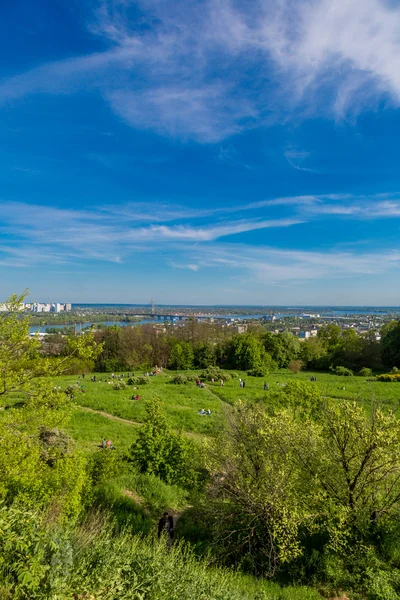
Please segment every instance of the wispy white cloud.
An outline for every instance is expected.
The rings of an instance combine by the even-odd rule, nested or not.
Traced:
[[[190,270],[194,272],[196,272],[200,269],[199,265],[195,264],[187,263],[189,264],[180,264],[172,261],[170,264],[172,267],[180,269]]]
[[[309,156],[309,152],[298,150],[291,148],[284,151],[284,155],[287,161],[291,167],[295,169],[300,171],[313,172],[318,172],[317,170],[306,166],[306,160]]]
[[[294,239],[301,240],[301,235],[293,239],[292,228],[309,222],[333,220],[351,220],[355,221],[400,218],[400,194],[379,194],[371,196],[357,196],[349,194],[322,194],[274,198],[238,205],[225,206],[208,209],[195,209],[183,205],[169,206],[161,202],[153,204],[140,202],[123,205],[74,210],[12,202],[3,202],[0,218],[0,231],[3,241],[0,251],[0,259],[23,265],[30,263],[80,263],[86,260],[117,262],[125,262],[140,254],[162,251],[167,261],[171,259],[175,266],[194,270],[204,265],[209,247],[217,247],[221,240],[262,230],[280,229],[282,246]],[[314,260],[312,277],[318,277],[328,269],[357,272],[357,266],[375,273],[373,256],[334,250],[330,253],[289,254],[276,250],[272,253],[254,246],[249,236],[236,239],[247,239],[247,246],[241,246],[237,260],[244,265],[245,257],[249,256],[248,266],[253,272],[268,273],[271,277],[284,279],[294,272],[300,277],[308,277],[309,268]],[[217,266],[224,263],[233,268],[232,248],[228,254],[214,255],[209,265]],[[192,256],[187,256],[184,261],[172,258],[190,250],[194,243],[198,251]],[[389,265],[397,262],[397,256],[385,254]],[[260,262],[260,256],[269,258],[266,262]],[[383,265],[378,255],[379,269]]]
[[[61,254],[62,248],[64,253],[64,261],[81,261],[86,259],[119,262],[135,253],[152,251],[155,247],[166,246],[176,243],[202,243],[257,230],[272,228],[285,228],[301,223],[301,219],[297,218],[234,220],[217,221],[213,218],[202,225],[182,224],[186,210],[165,207],[165,220],[160,222],[163,212],[163,205],[160,205],[158,219],[149,220],[155,208],[138,203],[138,211],[132,206],[112,212],[110,207],[106,210],[73,210],[11,202],[3,202],[0,220],[0,230],[4,237],[11,240],[9,247],[3,246],[3,254],[16,254],[11,248],[25,247],[27,243],[31,244],[31,256],[42,257],[44,262],[49,259],[48,249],[52,247],[52,252]],[[165,221],[175,221],[175,224],[167,225]],[[197,221],[201,211],[194,213]],[[189,208],[189,214],[193,219],[193,214]]]
[[[0,103],[10,103],[32,93],[63,94],[96,88],[119,117],[136,128],[153,130],[163,135],[206,142],[217,142],[246,129],[265,124],[277,119],[287,119],[290,114],[329,114],[341,119],[375,105],[383,96],[398,106],[400,99],[400,72],[398,68],[400,8],[383,0],[305,0],[301,2],[290,0],[257,0],[252,3],[228,0],[207,0],[201,3],[190,0],[179,2],[112,0],[100,4],[90,25],[90,31],[105,43],[105,51],[49,63],[0,82]],[[310,167],[290,151],[286,157],[295,169],[306,170]],[[133,7],[138,11],[133,20],[131,11]]]
[[[155,241],[160,240],[183,241],[195,241],[199,242],[212,241],[220,238],[257,230],[280,227],[291,227],[289,226],[300,224],[302,221],[298,219],[273,219],[275,220],[251,221],[237,221],[204,227],[182,226],[177,226],[171,227],[162,225],[136,230],[133,235],[137,238],[147,240]]]
[[[212,247],[202,249],[200,253],[195,247],[189,255],[203,267],[210,267],[233,271],[243,277],[243,273],[258,283],[273,284],[284,282],[298,282],[332,278],[344,278],[359,275],[376,275],[400,269],[400,252],[396,250],[375,253],[367,252],[348,252],[333,250],[322,252],[282,249],[263,247],[253,248],[246,246],[238,246],[217,244]]]

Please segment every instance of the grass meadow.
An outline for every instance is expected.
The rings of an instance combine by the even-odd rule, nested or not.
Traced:
[[[112,380],[107,374],[96,374],[96,382],[92,382],[89,375],[83,380],[75,376],[58,377],[55,383],[63,387],[76,383],[84,386],[84,392],[77,391],[74,400],[77,407],[68,426],[68,431],[84,451],[94,450],[103,437],[111,438],[114,444],[125,451],[136,438],[138,425],[143,422],[146,413],[145,401],[156,397],[160,399],[165,413],[172,427],[177,430],[182,430],[195,439],[216,434],[222,425],[224,413],[235,402],[240,399],[244,401],[261,398],[268,400],[268,394],[282,385],[291,381],[309,382],[311,375],[315,376],[317,380],[311,384],[319,387],[322,396],[340,399],[363,401],[368,409],[371,402],[376,402],[387,408],[397,410],[400,406],[400,383],[369,381],[361,377],[342,377],[325,373],[300,372],[296,375],[284,369],[270,374],[266,378],[251,377],[239,372],[222,387],[219,382],[206,382],[205,388],[200,388],[193,382],[182,385],[171,383],[171,379],[177,372],[166,372],[148,379],[150,383],[136,387],[128,386],[122,390],[116,390],[107,382]],[[212,410],[212,416],[202,416],[197,413],[203,408]],[[239,387],[239,376],[246,381],[245,389]],[[263,390],[264,381],[269,384],[269,393]],[[139,395],[141,400],[132,400],[132,395]]]
[[[400,405],[400,384],[370,381],[360,377],[340,377],[329,374],[302,372],[294,374],[284,369],[262,378],[252,377],[238,371],[222,388],[220,383],[205,382],[205,388],[198,388],[194,382],[181,385],[170,382],[176,373],[165,371],[161,374],[150,378],[148,384],[119,390],[112,387],[110,375],[96,373],[96,381],[92,382],[91,377],[65,376],[54,379],[54,384],[64,389],[73,384],[79,384],[74,399],[76,407],[66,428],[80,449],[87,454],[89,461],[97,459],[96,453],[103,438],[111,439],[117,450],[114,456],[123,455],[134,442],[146,414],[145,402],[155,397],[159,398],[171,426],[198,441],[206,437],[217,435],[223,424],[225,414],[237,400],[267,399],[271,392],[292,381],[307,382],[320,390],[322,396],[340,399],[363,401],[367,409],[372,401],[397,411]],[[190,529],[200,555],[202,544],[207,545],[207,539],[190,516],[196,505],[196,493],[166,484],[153,475],[138,473],[124,466],[121,472],[103,478],[93,491],[93,504],[112,516],[121,532],[125,529],[142,535],[153,534],[160,514],[167,508],[178,519],[177,538],[185,539]],[[194,597],[223,600],[232,598],[276,600],[315,600],[320,597],[316,591],[300,587],[282,589],[278,584],[259,580],[227,570],[211,571],[207,559],[203,562],[181,555],[181,548],[177,543],[176,550],[159,558],[164,560],[164,570],[171,563],[171,572],[176,580],[176,569],[190,581],[190,586],[198,585],[199,594],[191,595],[182,589],[181,596],[165,596],[165,589],[155,591],[152,599]],[[128,547],[135,546],[135,574],[139,573],[137,562],[143,559],[158,565],[147,538],[125,538],[123,533],[118,539]],[[113,555],[108,554],[104,561],[105,569],[112,569]],[[197,413],[203,408],[212,410],[211,416],[202,416]],[[93,558],[92,549],[87,551],[88,565]],[[239,386],[239,376],[246,381],[245,389]],[[93,548],[94,554],[102,554],[103,548]],[[269,384],[269,391],[263,391],[265,381]],[[86,560],[80,553],[79,566]],[[132,395],[140,395],[140,400],[132,400]],[[315,376],[317,381],[310,383],[310,376]],[[106,579],[110,576],[108,571],[103,574]]]

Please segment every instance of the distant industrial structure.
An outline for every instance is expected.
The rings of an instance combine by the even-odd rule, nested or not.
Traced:
[[[35,302],[31,303],[21,303],[20,306],[21,311],[26,311],[36,313],[56,313],[67,312],[71,311],[72,307],[71,303],[42,303]],[[8,310],[6,302],[0,305],[0,311],[4,312]]]

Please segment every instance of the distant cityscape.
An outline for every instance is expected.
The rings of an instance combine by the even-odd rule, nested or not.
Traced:
[[[32,303],[20,303],[21,310],[24,310],[28,312],[39,313],[57,313],[68,312],[72,310],[72,303],[42,303],[34,302]],[[7,311],[7,304],[3,303],[4,304],[0,304],[0,311],[3,312]]]

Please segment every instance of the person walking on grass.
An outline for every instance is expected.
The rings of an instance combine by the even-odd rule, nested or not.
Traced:
[[[163,534],[167,536],[167,542],[168,550],[170,550],[172,543],[174,535],[174,526],[173,519],[172,515],[169,515],[167,511],[164,512],[162,517],[159,521],[158,526],[158,538],[160,538]]]

